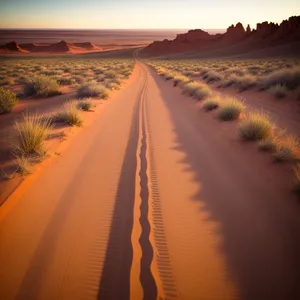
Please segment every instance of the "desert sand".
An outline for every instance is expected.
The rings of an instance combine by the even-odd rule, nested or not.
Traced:
[[[194,100],[184,95],[143,63],[137,62],[136,70],[130,80],[105,107],[92,125],[78,133],[70,142],[70,146],[46,167],[23,182],[0,208],[0,299],[110,299],[135,300],[142,299],[225,300],[229,299],[262,300],[295,300],[300,298],[299,275],[300,230],[299,207],[286,179],[289,173],[289,166],[277,166],[267,154],[258,152],[254,145],[241,142],[236,136],[235,124],[221,123],[209,114],[202,113]]]

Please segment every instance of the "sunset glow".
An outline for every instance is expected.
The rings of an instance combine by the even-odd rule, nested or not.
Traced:
[[[244,1],[230,0],[226,1],[216,0],[207,1],[201,0],[146,0],[144,1],[132,0],[125,1],[121,0],[104,0],[100,1],[94,0],[87,0],[83,1],[75,0],[55,0],[49,1],[27,0],[5,0],[1,1],[0,22],[0,28],[98,28],[138,29],[181,28],[187,29],[195,28],[218,29],[226,28],[233,23],[241,22],[245,25],[250,24],[251,27],[255,27],[256,23],[265,21],[266,14],[268,14],[268,20],[275,22],[280,22],[284,19],[300,13],[300,2],[297,0],[288,0],[284,1],[276,0],[262,0]]]

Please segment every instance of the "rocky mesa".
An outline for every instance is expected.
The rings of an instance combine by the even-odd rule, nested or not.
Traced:
[[[251,29],[249,25],[245,29],[241,22],[228,27],[225,33],[212,35],[200,29],[191,30],[184,34],[178,34],[174,40],[170,40],[156,41],[141,50],[141,54],[145,56],[156,56],[179,53],[190,52],[197,52],[201,53],[209,52],[213,50],[221,51],[223,50],[224,54],[249,52],[255,50],[270,48],[278,46],[286,45],[291,43],[300,42],[300,16],[293,16],[288,19],[283,21],[279,24],[268,22],[258,23],[255,29]]]

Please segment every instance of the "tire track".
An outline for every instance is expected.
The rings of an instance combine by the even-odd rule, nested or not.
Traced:
[[[144,112],[143,121],[143,131],[146,137],[146,145],[148,145],[148,150],[146,154],[146,158],[149,166],[147,171],[149,180],[148,179],[149,189],[149,218],[151,222],[150,241],[153,245],[154,251],[153,264],[153,268],[158,274],[157,278],[158,290],[158,298],[168,300],[166,299],[174,300],[179,298],[178,295],[177,286],[173,275],[173,271],[170,257],[167,244],[167,238],[165,232],[161,204],[161,199],[159,193],[157,177],[154,156],[154,146],[153,146],[151,130],[149,122],[149,117],[146,103],[144,103],[143,108]],[[146,72],[147,72],[147,68],[143,66]]]
[[[139,241],[142,251],[140,277],[141,284],[143,289],[143,300],[155,300],[157,297],[157,286],[153,275],[151,270],[151,266],[153,259],[154,252],[149,238],[151,229],[150,223],[148,219],[149,217],[149,196],[148,179],[147,170],[148,164],[146,156],[147,150],[147,139],[145,127],[145,119],[143,114],[145,102],[147,98],[148,75],[146,69],[145,72],[146,76],[145,83],[144,92],[141,99],[141,112],[140,116],[141,120],[141,145],[139,157],[140,157],[140,170],[139,174],[140,180],[140,196],[141,200],[140,209],[140,219],[139,219],[142,231],[140,236]]]

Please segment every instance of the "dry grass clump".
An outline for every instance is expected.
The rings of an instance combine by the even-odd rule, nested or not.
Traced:
[[[45,76],[37,76],[34,78],[29,80],[24,86],[23,91],[25,96],[50,97],[49,96],[57,95],[61,94],[60,90],[59,89],[60,87],[56,80],[52,78]]]
[[[255,86],[257,82],[257,80],[255,76],[249,74],[242,77],[240,77],[237,83],[237,85],[240,91],[244,91]]]
[[[77,103],[77,108],[84,111],[89,111],[92,107],[92,103],[90,99],[84,99],[86,100],[82,100]]]
[[[279,70],[271,73],[263,77],[261,83],[263,89],[267,89],[277,84],[285,85],[288,89],[294,89],[299,85],[300,79],[300,67],[296,65],[296,67]]]
[[[227,68],[226,73],[231,74],[235,74],[239,76],[244,76],[245,74],[245,70],[238,67],[233,67],[228,69]]]
[[[16,94],[10,91],[0,87],[0,114],[8,113],[12,111],[12,109],[16,104],[18,100]]]
[[[191,82],[182,86],[184,92],[188,93],[189,94],[193,97],[199,100],[205,99],[206,98],[212,94],[212,92],[207,85],[199,82]]]
[[[108,90],[105,86],[93,83],[88,83],[79,87],[77,91],[77,97],[80,98],[87,98],[99,96],[104,99],[107,99],[109,95],[109,88]]]
[[[241,77],[235,74],[232,74],[227,77],[229,78],[224,79],[220,86],[225,88],[233,85],[238,83],[239,82]]]
[[[265,139],[271,135],[272,134],[273,126],[272,122],[270,120],[269,116],[264,113],[258,112],[250,112],[247,117],[239,122],[238,127],[238,131],[239,135],[242,139],[249,140],[260,140]]]
[[[220,120],[226,121],[233,120],[238,118],[245,108],[245,106],[242,101],[239,100],[234,98],[227,98],[226,100],[221,103],[218,117],[219,117]]]
[[[260,150],[270,152],[275,152],[276,150],[277,140],[276,136],[270,135],[272,136],[270,136],[259,141],[258,146]]]
[[[210,98],[208,98],[208,99],[204,101],[202,106],[206,111],[210,111],[215,109],[219,107],[220,103],[220,98],[218,96],[214,96]]]
[[[56,81],[61,85],[71,85],[76,83],[76,82],[73,78],[67,77],[61,77]]]
[[[27,157],[23,155],[16,155],[16,158],[15,163],[17,167],[17,168],[16,172],[20,174],[21,176],[25,176],[31,174],[33,171],[32,167],[33,167],[29,157]]]
[[[22,155],[34,153],[40,153],[44,151],[44,142],[50,134],[51,124],[51,119],[43,116],[44,115],[30,114],[25,114],[23,118],[22,122],[16,122],[15,125],[17,136],[18,144],[17,142],[16,148],[17,152],[22,154]]]
[[[274,97],[278,99],[282,99],[282,98],[286,97],[288,90],[286,86],[282,84],[277,84],[273,86],[271,86],[268,90],[268,92],[274,96]]]
[[[204,76],[203,78],[209,83],[209,82],[213,82],[222,80],[223,78],[223,76],[222,76],[218,73],[217,72],[212,70],[212,71],[207,72]]]
[[[81,115],[81,109],[79,109],[75,101],[73,100],[69,100],[64,103],[63,108],[56,116],[56,121],[59,121],[64,122],[72,126],[78,126],[78,127],[82,126],[83,122]]]
[[[290,135],[281,135],[283,136],[279,137],[276,143],[276,148],[274,153],[274,157],[276,161],[294,161],[299,160],[299,141],[296,136]]]
[[[190,82],[191,82],[191,79],[185,76],[181,75],[175,75],[173,79],[173,85],[175,86],[179,85],[181,86]]]

